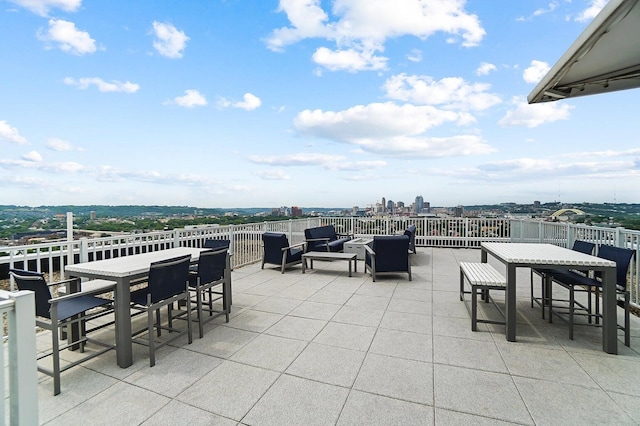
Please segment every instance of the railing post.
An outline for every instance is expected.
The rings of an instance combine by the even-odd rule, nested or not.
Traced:
[[[174,248],[176,248],[180,247],[179,229],[174,229],[173,232],[173,242]]]
[[[235,253],[234,249],[235,243],[235,228],[233,224],[230,224],[229,227],[229,231],[230,249],[229,247],[230,253]]]
[[[288,239],[289,241],[293,241],[292,235],[293,225],[293,220],[291,219],[289,219],[288,224]]]
[[[30,291],[19,291],[11,293],[9,297],[14,300],[14,309],[8,313],[9,318],[8,325],[8,336],[12,341],[9,347],[10,396],[10,417],[12,425],[38,425],[38,399],[35,324],[35,300],[34,293]]]
[[[80,253],[79,257],[81,263],[90,261],[89,260],[88,251],[89,246],[88,244],[88,240],[85,236],[80,239]]]
[[[67,264],[71,265],[74,264],[73,241],[74,241],[73,236],[73,212],[67,212],[66,217],[66,225],[67,241],[68,245],[67,250]]]
[[[614,245],[617,247],[626,247],[626,244],[622,244],[622,239],[623,241],[622,235],[622,231],[624,231],[624,228],[620,227],[616,227],[615,232],[615,240]]]
[[[566,234],[566,238],[565,245],[566,243],[566,248],[571,248],[574,240],[574,233],[575,235],[574,229],[569,222],[567,222],[566,227],[567,227]]]

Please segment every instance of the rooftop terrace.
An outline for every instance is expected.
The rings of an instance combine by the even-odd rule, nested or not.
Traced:
[[[504,326],[479,324],[479,332],[471,332],[469,315],[458,295],[459,261],[480,261],[479,249],[420,248],[412,259],[413,282],[404,275],[382,277],[374,283],[359,262],[358,271],[349,279],[344,262],[314,262],[314,268],[303,275],[298,265],[282,275],[277,267],[261,269],[259,263],[233,270],[233,310],[229,324],[222,319],[207,324],[204,337],[188,345],[186,339],[158,351],[156,366],[149,368],[146,347],[134,346],[134,365],[126,369],[117,368],[114,350],[62,374],[62,394],[53,397],[51,378],[39,376],[39,421],[46,425],[101,424],[329,425],[533,424],[640,424],[640,319],[632,316],[631,349],[619,342],[619,356],[602,352],[600,328],[577,327],[575,340],[569,340],[567,325],[559,321],[550,324],[541,318],[540,309],[529,307],[529,271],[518,270],[518,342],[505,341]],[[481,304],[481,315],[494,315],[494,306]]]

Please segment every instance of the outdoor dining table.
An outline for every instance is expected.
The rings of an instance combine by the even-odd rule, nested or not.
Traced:
[[[505,243],[483,242],[481,246],[481,262],[486,263],[489,255],[506,265],[506,287],[505,304],[506,340],[511,341],[516,341],[516,268],[525,267],[564,269],[585,269],[602,272],[603,287],[602,292],[603,297],[602,326],[603,331],[602,340],[603,351],[612,354],[617,354],[616,269],[616,262],[550,244],[542,243]]]
[[[72,277],[84,277],[92,279],[102,279],[116,282],[114,298],[115,312],[115,328],[117,363],[122,369],[133,365],[132,344],[132,329],[130,307],[130,285],[131,281],[147,277],[151,263],[190,254],[193,261],[197,261],[201,252],[207,249],[181,247],[151,252],[82,263],[65,266],[65,272]]]

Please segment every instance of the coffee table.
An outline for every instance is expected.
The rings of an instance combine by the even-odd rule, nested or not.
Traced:
[[[353,261],[354,269],[353,267],[354,272],[357,272],[357,253],[347,253],[325,252],[309,252],[302,255],[303,262],[302,263],[302,273],[304,274],[306,270],[306,260],[310,260],[310,269],[313,269],[313,260],[344,260],[348,261],[349,267],[349,277],[353,276],[352,275],[352,269],[351,265]]]

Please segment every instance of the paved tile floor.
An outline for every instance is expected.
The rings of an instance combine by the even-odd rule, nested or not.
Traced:
[[[207,324],[204,337],[188,345],[185,339],[158,351],[156,367],[149,368],[146,347],[134,346],[134,365],[126,369],[117,368],[113,351],[62,374],[62,393],[53,398],[51,379],[41,375],[39,387],[39,414],[41,423],[49,425],[161,425],[165,424],[216,425],[314,425],[583,424],[640,424],[640,320],[633,316],[631,349],[619,343],[619,356],[602,353],[600,329],[578,326],[574,341],[569,340],[567,326],[558,320],[551,324],[541,319],[540,309],[529,307],[529,270],[518,271],[518,342],[506,342],[503,326],[481,324],[479,332],[471,332],[469,315],[458,295],[459,261],[480,261],[479,249],[420,248],[412,258],[413,282],[405,274],[382,277],[375,283],[362,270],[362,261],[353,277],[348,278],[346,262],[314,262],[314,269],[303,275],[299,266],[280,274],[279,269],[254,265],[233,270],[233,310],[230,322],[217,321]],[[482,315],[495,316],[495,307],[482,304]]]

